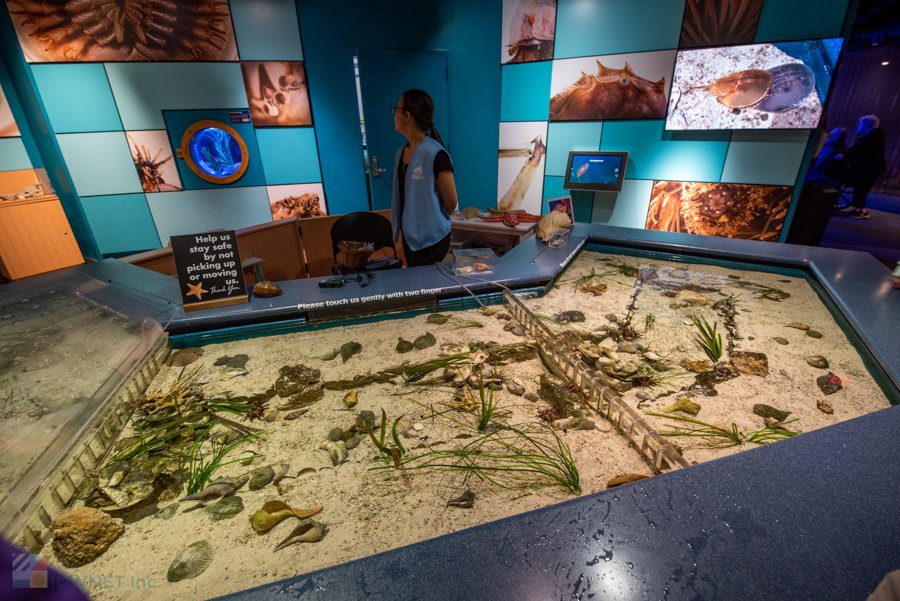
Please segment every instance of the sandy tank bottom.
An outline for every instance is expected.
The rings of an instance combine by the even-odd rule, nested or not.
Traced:
[[[254,441],[263,456],[247,467],[236,463],[222,467],[214,476],[237,476],[262,466],[288,462],[290,477],[256,491],[239,490],[245,509],[234,518],[213,522],[204,510],[186,512],[194,503],[160,502],[158,506],[179,505],[171,519],[125,517],[125,533],[91,564],[63,571],[87,584],[87,592],[93,599],[207,599],[306,573],[571,499],[575,496],[542,475],[499,476],[504,489],[457,471],[371,471],[379,454],[368,439],[350,451],[346,462],[334,468],[327,452],[318,448],[333,427],[349,428],[360,411],[386,412],[389,425],[403,414],[415,425],[415,438],[401,439],[409,455],[461,445],[470,434],[409,400],[440,408],[454,399],[455,386],[405,384],[399,376],[395,381],[359,388],[357,405],[349,411],[343,401],[346,391],[329,391],[302,416],[292,420],[254,421],[249,424],[268,431]],[[707,357],[695,341],[697,329],[687,316],[704,317],[726,337],[719,299],[733,298],[736,349],[766,354],[768,376],[743,375],[715,385],[717,396],[690,396],[701,408],[696,419],[755,432],[766,427],[762,418],[752,412],[756,403],[791,412],[789,429],[806,432],[888,407],[889,402],[868,373],[857,353],[809,285],[801,278],[583,251],[547,296],[523,300],[534,313],[554,318],[568,311],[582,312],[584,320],[549,326],[560,331],[574,328],[614,353],[629,341],[604,338],[610,327],[635,326],[642,349],[637,355],[618,351],[619,364],[643,361],[652,352],[670,369],[650,387],[633,387],[622,394],[632,408],[660,413],[682,395],[696,375],[685,370],[681,360],[700,361]],[[277,380],[282,366],[303,364],[321,371],[321,381],[350,379],[359,374],[373,374],[408,361],[415,364],[440,357],[442,345],[486,341],[508,344],[526,340],[503,329],[506,321],[473,310],[454,313],[443,326],[426,323],[427,315],[210,345],[190,369],[199,368],[198,377],[211,376],[203,388],[205,397],[263,394]],[[625,474],[654,475],[627,440],[595,414],[596,429],[559,431],[579,470],[582,495],[602,491],[612,479]],[[324,507],[314,518],[328,526],[320,542],[295,544],[273,552],[298,524],[296,519],[285,520],[264,534],[255,533],[248,520],[266,501],[280,500],[294,508]],[[165,578],[171,562],[184,548],[197,541],[208,541],[216,554],[208,568],[196,578],[171,583]],[[507,424],[538,422],[538,412],[549,407],[543,400],[532,402],[503,390],[495,392]],[[671,437],[689,462],[702,462],[755,447],[753,443],[721,448],[702,438]],[[498,367],[503,377],[523,381],[527,393],[539,393],[538,377],[549,372],[539,357]],[[217,357],[248,354],[247,375],[223,381]],[[353,341],[363,348],[343,364],[340,356],[327,362],[307,356]],[[402,355],[394,351],[399,337],[411,341],[430,331],[438,344]],[[842,379],[844,387],[826,398],[816,384],[816,378],[831,371]],[[600,296],[575,290],[576,280],[592,273],[607,287]],[[167,389],[182,370],[174,367],[162,369],[147,391]],[[468,489],[476,494],[472,509],[447,505]],[[806,360],[811,355],[826,356],[830,369],[814,368]],[[647,416],[647,421],[661,433],[675,421]],[[822,335],[819,339],[786,324],[803,323]],[[761,296],[766,290],[777,290],[790,297],[772,301]],[[824,398],[835,413],[824,414],[816,404]],[[481,322],[482,328],[457,328],[468,321]],[[453,417],[473,423],[472,416],[453,411]],[[277,407],[287,400],[274,397],[268,407]],[[49,544],[43,549],[56,564]]]

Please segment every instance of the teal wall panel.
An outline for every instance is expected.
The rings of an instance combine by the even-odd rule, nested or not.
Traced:
[[[219,228],[234,230],[273,221],[265,186],[257,187],[232,188],[148,194],[147,199],[158,233],[161,245],[168,245],[171,235],[186,235]]]
[[[569,150],[599,150],[603,122],[583,122],[573,123],[551,122],[548,127],[545,174],[549,176],[565,176]]]
[[[554,59],[678,48],[685,0],[559,0],[557,14]]]
[[[524,121],[547,121],[549,117],[550,94],[552,67],[552,61],[505,65],[501,68],[501,103],[500,120],[505,122]]]
[[[0,171],[11,171],[27,169],[31,169],[33,166],[30,160],[21,137],[10,137],[8,138],[0,138]]]
[[[85,133],[60,134],[56,137],[78,195],[82,197],[101,195],[139,193],[143,192],[124,131],[123,132]]]
[[[664,121],[618,121],[605,123],[600,148],[606,151],[629,151],[629,157],[625,178],[633,179],[718,182],[721,174],[727,151],[730,132],[663,132]]]
[[[785,185],[793,186],[796,181],[800,167],[810,134],[808,130],[794,131],[734,131],[732,135],[720,181],[730,183]]]
[[[125,62],[105,64],[112,90],[125,130],[166,129],[161,110],[212,109],[236,109],[249,108],[239,63],[145,63]]]
[[[593,210],[591,216],[591,223],[599,223],[614,226],[644,229],[652,191],[653,182],[649,180],[625,180],[621,193],[605,192],[594,192]]]
[[[591,218],[593,199],[593,193],[585,191],[573,191],[563,189],[564,177],[554,176],[548,176],[544,177],[543,198],[541,213],[546,215],[547,209],[546,200],[564,196],[572,196],[573,215],[576,222],[589,223]]]
[[[32,71],[51,125],[55,133],[69,133],[115,131],[122,131],[122,125],[103,64],[74,64],[63,63],[59,64],[37,64],[32,66]]]
[[[317,149],[315,132],[313,128],[266,128],[255,130],[267,186],[272,185],[321,182],[322,178]]]
[[[160,244],[155,225],[144,194],[135,194],[86,197],[81,200],[94,236],[102,254],[133,253],[159,248]]]
[[[231,0],[229,4],[231,9],[232,17],[240,58],[247,61],[303,61],[303,55],[295,0]]]
[[[756,42],[771,42],[840,37],[843,22],[850,0],[764,0],[756,36]]]

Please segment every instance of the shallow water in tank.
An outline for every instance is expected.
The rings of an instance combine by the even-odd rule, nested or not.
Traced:
[[[135,595],[135,581],[146,599],[210,598],[345,562],[570,499],[577,493],[546,473],[510,470],[503,444],[529,445],[522,435],[559,452],[577,467],[580,495],[606,490],[615,478],[656,475],[626,438],[582,402],[577,387],[554,386],[548,367],[534,352],[495,354],[465,395],[463,381],[474,373],[470,364],[495,349],[528,348],[529,335],[522,336],[505,308],[494,305],[495,312],[474,308],[441,312],[441,319],[424,310],[375,317],[363,324],[322,323],[290,334],[214,342],[186,352],[152,382],[133,417],[145,430],[214,403],[237,411],[216,413],[225,420],[188,433],[197,440],[173,439],[168,460],[150,496],[129,507],[115,509],[115,499],[100,490],[81,499],[124,521],[125,534],[91,564],[66,571],[83,582],[95,599],[124,599]],[[572,350],[592,359],[599,376],[692,463],[710,460],[779,440],[888,407],[890,403],[812,285],[798,272],[718,264],[678,257],[625,254],[591,246],[579,254],[545,295],[523,294],[519,299]],[[190,458],[205,465],[235,442],[211,478],[231,477],[243,510],[226,520],[184,498]],[[321,539],[275,548],[288,539],[302,518],[292,516],[259,533],[250,524],[275,500],[324,525]],[[168,583],[166,573],[178,553],[197,541],[207,541],[215,552],[211,564],[194,578]],[[380,375],[391,368],[415,366],[472,349],[457,365],[438,369],[410,383],[400,376],[342,387],[338,382]],[[704,351],[697,322],[714,327],[721,337],[722,357],[712,358]],[[741,438],[683,436],[683,428],[714,428]],[[366,432],[350,432],[366,410],[374,417],[373,441]],[[91,585],[91,575],[122,575],[119,587]],[[498,406],[490,423],[479,431],[483,400]],[[568,415],[560,415],[548,401],[563,395],[569,391]],[[131,427],[116,451],[124,458],[138,431]],[[760,405],[790,414],[766,423]],[[128,469],[145,466],[146,454],[128,459]],[[359,437],[361,443],[348,451],[336,443]],[[287,477],[266,483],[265,467]],[[421,343],[402,354],[400,342]],[[207,424],[206,416],[178,424]],[[253,475],[255,491],[241,479]]]

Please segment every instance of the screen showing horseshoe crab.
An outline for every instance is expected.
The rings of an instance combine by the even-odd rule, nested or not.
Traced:
[[[841,38],[721,47],[678,51],[665,124],[665,130],[790,129],[812,129],[817,127],[820,119],[843,42]]]
[[[334,565],[644,478],[657,473],[585,396],[583,389],[555,375],[552,357],[541,358],[536,330],[546,328],[559,343],[591,365],[608,396],[628,406],[680,452],[684,466],[751,449],[890,406],[838,324],[801,273],[697,262],[680,257],[619,254],[601,247],[588,247],[572,262],[546,294],[521,295],[514,304],[444,306],[440,312],[421,311],[313,326],[290,334],[219,342],[176,351],[134,407],[133,422],[76,502],[124,520],[124,531],[106,553],[66,573],[82,581],[95,574],[121,574],[157,584],[140,592],[146,600],[216,596]],[[94,599],[124,599],[134,595],[130,588],[103,587],[89,589]],[[50,560],[62,566],[64,555],[51,553]],[[530,321],[513,319],[525,307]],[[202,561],[185,562],[185,556],[200,554]]]

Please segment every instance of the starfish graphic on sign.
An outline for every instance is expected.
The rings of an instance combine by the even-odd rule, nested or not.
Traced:
[[[202,300],[202,294],[209,291],[202,289],[202,282],[195,285],[187,284],[190,290],[186,295],[195,295],[198,300]]]

